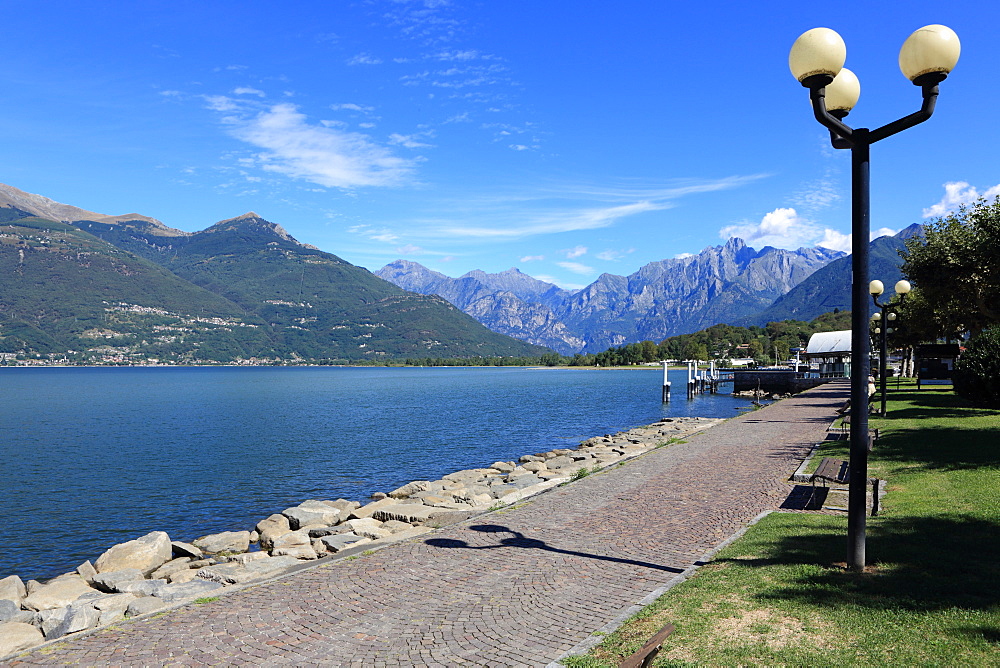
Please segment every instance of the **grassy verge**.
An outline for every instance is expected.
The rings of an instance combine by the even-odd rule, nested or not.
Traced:
[[[677,625],[653,666],[722,665],[869,666],[1000,666],[1000,411],[973,408],[945,389],[921,389],[906,384],[891,394],[887,418],[872,418],[870,426],[882,429],[882,436],[870,459],[871,474],[889,481],[881,516],[869,519],[867,550],[870,572],[852,575],[843,568],[846,551],[846,517],[796,513],[775,513],[764,519],[692,577],[648,607],[586,655],[565,661],[570,666],[613,666],[632,653],[667,622]],[[846,456],[843,443],[830,442],[819,456]]]

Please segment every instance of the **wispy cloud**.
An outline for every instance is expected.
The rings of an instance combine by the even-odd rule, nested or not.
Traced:
[[[543,261],[546,257],[543,255],[528,255],[520,258],[520,263],[525,263],[537,261]]]
[[[340,103],[338,104],[331,104],[329,109],[336,111],[343,110],[354,111],[368,114],[374,111],[374,107],[356,104],[357,103]]]
[[[412,233],[439,239],[477,241],[485,239],[511,240],[543,235],[606,228],[630,217],[674,208],[676,200],[686,196],[736,188],[759,179],[761,174],[710,180],[679,180],[667,185],[614,187],[581,185],[551,185],[529,192],[507,195],[493,195],[476,199],[443,203],[441,207],[452,212],[446,217],[407,221],[407,227]],[[471,220],[482,221],[477,225],[467,224]]]
[[[419,141],[420,135],[405,135],[394,133],[389,135],[389,143],[393,145],[399,145],[410,149],[431,147],[433,145]]]
[[[642,213],[670,208],[672,204],[645,201],[626,205],[565,211],[552,214],[540,214],[530,224],[505,227],[448,226],[441,228],[440,232],[448,236],[476,237],[481,238],[520,238],[534,235],[597,229],[610,226],[622,218]]]
[[[809,213],[815,213],[829,207],[843,199],[843,192],[838,181],[829,174],[824,178],[808,183],[790,199],[791,203]]]
[[[957,181],[944,184],[945,193],[942,200],[928,208],[923,209],[923,218],[932,218],[946,216],[958,209],[962,205],[967,205],[976,201],[981,197],[992,199],[1000,195],[1000,184],[988,188],[985,192],[981,193],[967,182]]]
[[[255,113],[252,109],[223,96],[206,97],[209,109],[230,114],[221,118],[231,135],[261,150],[254,157],[255,164],[266,171],[278,173],[327,187],[348,188],[363,186],[395,186],[409,182],[415,163],[395,155],[368,135],[346,131],[339,127],[330,127],[322,123],[310,124],[296,106],[289,103],[275,104]]]
[[[378,65],[382,63],[382,60],[367,53],[360,53],[347,60],[347,65]]]
[[[596,271],[591,267],[581,263],[566,261],[562,261],[555,263],[559,266],[574,273],[582,275],[591,275]]]
[[[580,257],[587,254],[588,250],[586,246],[579,245],[573,248],[563,251],[564,254],[567,259],[572,259]]]
[[[624,251],[620,250],[614,250],[610,249],[599,252],[594,256],[605,261],[616,261],[636,251],[633,247],[629,249]]]
[[[239,87],[233,90],[233,95],[254,95],[263,98],[267,95],[261,90],[249,87]]]

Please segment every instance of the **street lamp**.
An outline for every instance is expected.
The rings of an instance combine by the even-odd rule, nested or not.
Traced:
[[[869,285],[869,292],[875,305],[881,310],[872,315],[872,320],[881,321],[881,327],[875,330],[880,336],[880,410],[879,415],[884,417],[886,413],[886,372],[887,350],[887,335],[892,332],[889,324],[897,319],[896,312],[888,311],[891,303],[880,303],[877,298],[884,293],[884,284],[878,280],[872,280]],[[904,280],[899,280],[893,288],[902,301],[911,289],[910,283]]]
[[[857,102],[860,92],[860,85],[855,75],[843,67],[846,57],[846,47],[841,36],[829,28],[815,28],[804,33],[793,44],[789,56],[789,66],[796,79],[809,90],[815,119],[830,131],[833,148],[852,150],[852,356],[851,402],[854,407],[850,430],[850,443],[848,523],[848,569],[862,571],[865,565],[865,536],[868,438],[867,381],[870,371],[867,308],[869,269],[870,201],[869,195],[870,145],[927,120],[932,115],[938,95],[938,84],[946,78],[957,62],[960,52],[959,38],[951,29],[940,25],[930,25],[917,30],[906,39],[899,53],[899,65],[904,75],[923,91],[921,110],[874,130],[848,127],[843,121]]]

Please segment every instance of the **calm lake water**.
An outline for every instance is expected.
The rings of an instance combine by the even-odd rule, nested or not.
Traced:
[[[24,579],[53,577],[98,556],[111,545],[160,529],[185,542],[213,532],[248,529],[265,516],[311,498],[365,500],[373,492],[391,490],[411,480],[437,478],[451,472],[579,443],[587,438],[675,416],[732,417],[746,401],[723,395],[684,398],[685,371],[672,372],[673,402],[660,404],[661,371],[499,368],[0,368],[0,577],[16,573]]]

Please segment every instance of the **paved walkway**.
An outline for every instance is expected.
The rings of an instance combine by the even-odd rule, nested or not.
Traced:
[[[10,665],[199,666],[203,665],[488,666],[545,666],[675,577],[763,511],[778,508],[791,489],[787,479],[811,445],[823,439],[826,426],[849,394],[846,384],[828,384],[720,424],[679,445],[655,450],[628,464],[550,491],[514,509],[492,513],[369,555],[316,567],[272,582],[239,590],[208,604],[192,604],[155,617],[135,621],[36,651]]]

